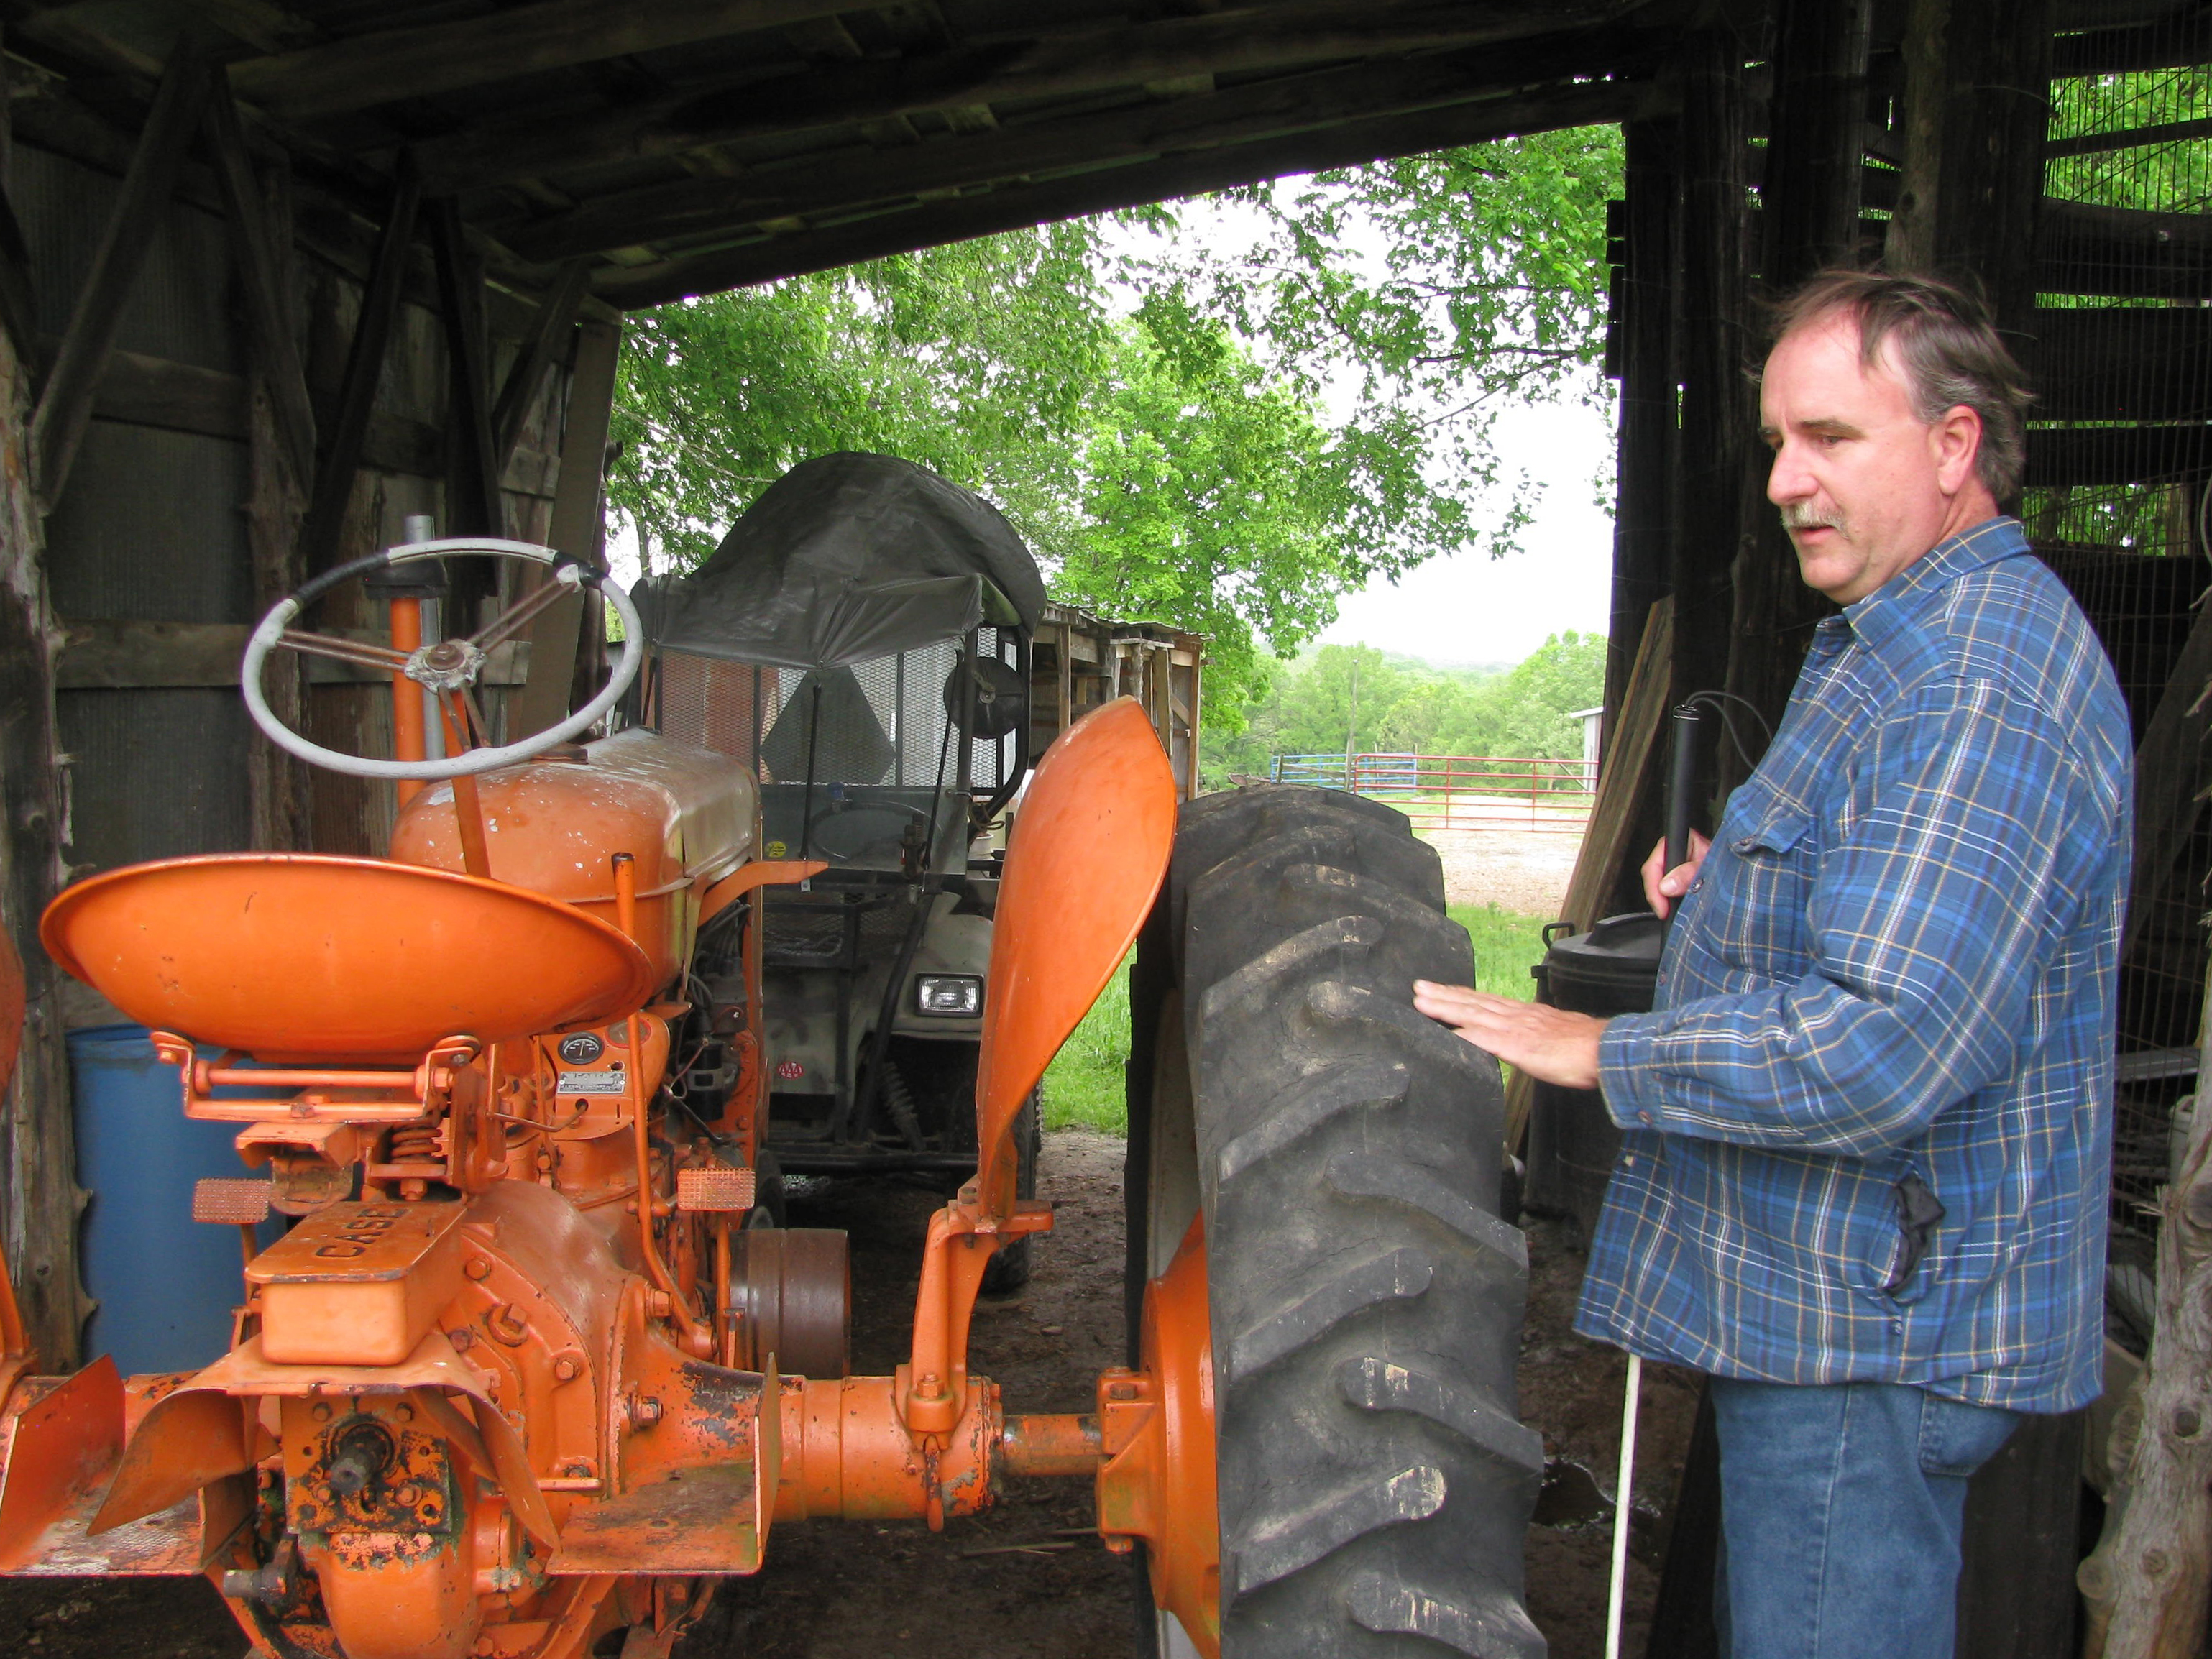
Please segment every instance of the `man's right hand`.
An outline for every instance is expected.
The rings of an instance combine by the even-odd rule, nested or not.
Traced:
[[[1664,867],[1667,848],[1663,838],[1654,848],[1642,866],[1643,890],[1653,911],[1662,919],[1671,913],[1672,901],[1686,894],[1696,878],[1711,843],[1707,837],[1692,830],[1690,836],[1690,859],[1670,870]]]

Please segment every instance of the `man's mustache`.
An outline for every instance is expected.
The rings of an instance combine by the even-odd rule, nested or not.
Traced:
[[[1798,531],[1819,528],[1831,528],[1842,532],[1846,528],[1842,515],[1820,510],[1802,502],[1783,505],[1779,510],[1782,526],[1787,531]]]

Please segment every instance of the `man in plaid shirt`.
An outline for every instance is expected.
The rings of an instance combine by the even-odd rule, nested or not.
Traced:
[[[1891,1659],[1949,1656],[1966,1482],[2027,1413],[2069,1411],[2099,1395],[2117,962],[2130,842],[2130,727],[2109,665],[2080,611],[1996,503],[2018,493],[2024,447],[2021,376],[1977,304],[1940,283],[1829,272],[1784,307],[1761,383],[1762,432],[1776,455],[1769,483],[1808,583],[1844,607],[1820,624],[1772,746],[1687,865],[1667,872],[1662,848],[1644,867],[1654,909],[1682,899],[1662,965],[1656,1012],[1603,1021],[1452,988],[1417,986],[1418,1006],[1537,1079],[1601,1090],[1624,1139],[1583,1282],[1580,1330],[1711,1374],[1724,1488],[1722,1619],[1736,1659]]]

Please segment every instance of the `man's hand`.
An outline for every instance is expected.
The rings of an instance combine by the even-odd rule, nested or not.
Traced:
[[[1599,1043],[1606,1022],[1591,1017],[1459,987],[1414,981],[1414,1006],[1422,1013],[1451,1026],[1460,1036],[1539,1080],[1572,1088],[1595,1088],[1599,1081]]]
[[[1672,900],[1686,894],[1696,878],[1711,843],[1708,838],[1692,830],[1690,833],[1690,857],[1686,862],[1669,870],[1663,867],[1667,849],[1663,837],[1641,866],[1644,893],[1653,911],[1662,919],[1670,914]]]

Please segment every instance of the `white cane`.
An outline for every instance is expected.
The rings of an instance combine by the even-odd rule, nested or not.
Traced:
[[[1640,1356],[1631,1353],[1626,1370],[1620,1457],[1618,1465],[1605,1659],[1619,1659],[1625,1598],[1625,1586],[1630,1522],[1632,1505],[1632,1480],[1642,1364]]]

